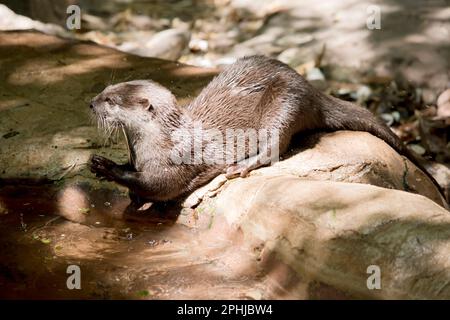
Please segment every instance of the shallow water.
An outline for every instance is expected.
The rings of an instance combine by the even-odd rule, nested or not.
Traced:
[[[0,190],[0,201],[2,205],[0,222],[0,298],[7,299],[25,298],[38,299],[65,299],[69,298],[96,299],[151,299],[204,298],[245,298],[247,293],[257,283],[246,275],[240,276],[236,268],[243,256],[231,243],[230,239],[222,239],[212,242],[206,232],[177,223],[177,215],[171,207],[150,209],[143,213],[123,214],[130,200],[116,191],[84,189],[80,187],[61,190],[51,184],[32,186],[3,186]],[[75,264],[81,267],[81,290],[68,290],[66,280],[71,275],[66,273],[67,266]],[[79,208],[83,202],[87,200],[89,206]]]

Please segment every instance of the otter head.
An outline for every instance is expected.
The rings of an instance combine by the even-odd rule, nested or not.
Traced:
[[[109,86],[105,89],[91,101],[90,107],[100,126],[107,128],[116,128],[121,127],[128,128],[132,131],[145,129],[161,130],[164,126],[168,126],[172,123],[178,121],[180,114],[180,110],[177,105],[176,99],[170,91],[162,86],[152,81],[146,80],[136,80],[117,84]]]

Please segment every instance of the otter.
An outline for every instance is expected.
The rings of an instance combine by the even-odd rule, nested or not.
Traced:
[[[92,172],[98,176],[128,187],[132,193],[151,202],[167,201],[182,197],[222,173],[226,173],[227,178],[244,177],[252,170],[270,164],[271,159],[268,154],[284,154],[294,134],[309,130],[319,130],[330,131],[343,130],[366,131],[380,138],[402,155],[406,156],[427,174],[439,189],[437,183],[392,131],[365,108],[323,93],[311,85],[299,74],[287,65],[277,60],[261,56],[251,56],[239,59],[216,76],[191,103],[183,107],[179,106],[175,97],[168,89],[150,80],[137,80],[109,86],[91,101],[90,107],[99,124],[109,130],[120,128],[124,131],[129,151],[129,164],[121,165],[98,155],[92,157],[90,167]],[[237,136],[232,145],[224,152],[231,156],[232,162],[210,161],[179,162],[173,154],[191,154],[192,141],[200,139],[194,129],[197,122],[206,130],[213,129],[225,135],[227,130],[236,128]],[[267,130],[269,137],[277,138],[275,143],[259,143],[257,149],[250,147],[245,132],[239,129]],[[213,138],[208,149],[202,140],[199,146],[205,158],[214,157],[214,151],[223,150],[224,140]],[[237,142],[242,137],[246,142],[243,153],[236,155]],[[173,141],[176,132],[187,138],[184,142]]]

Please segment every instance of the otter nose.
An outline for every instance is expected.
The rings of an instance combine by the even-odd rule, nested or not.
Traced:
[[[93,104],[90,104],[89,108],[92,109],[94,108]]]

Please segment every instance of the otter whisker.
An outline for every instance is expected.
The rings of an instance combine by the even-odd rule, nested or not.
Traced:
[[[128,156],[128,161],[130,164],[134,164],[134,158],[133,160],[132,155],[130,143],[128,136],[127,136],[125,128],[123,124],[120,124],[120,126],[122,133],[123,133],[127,148]]]
[[[109,142],[116,143],[114,142],[118,141],[117,137],[119,129],[120,124],[115,123],[117,122],[112,122],[112,123],[108,121],[103,117],[98,117],[97,119],[97,123],[99,128],[103,134],[104,136],[103,146],[105,146],[109,145]]]
[[[111,72],[110,80],[109,81],[108,85],[111,85],[114,81],[115,77],[115,73],[116,69],[113,69]]]

